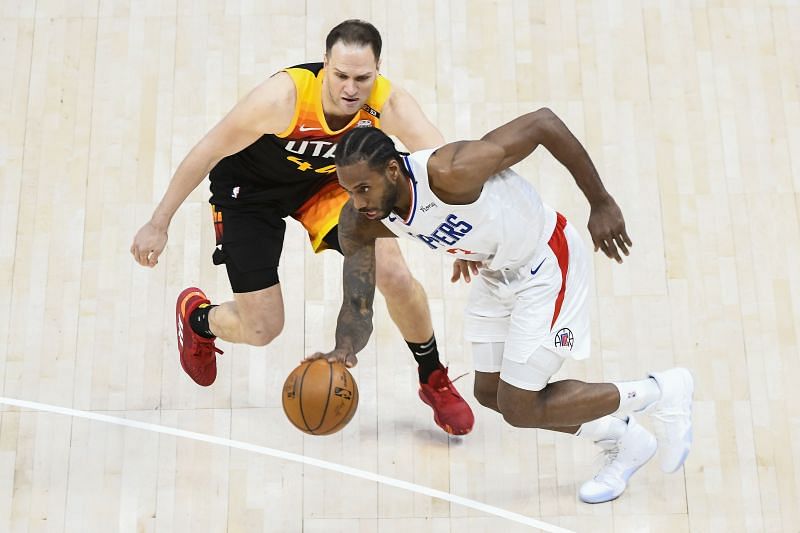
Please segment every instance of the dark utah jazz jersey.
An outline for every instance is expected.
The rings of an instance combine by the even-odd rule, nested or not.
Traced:
[[[222,159],[210,173],[213,195],[211,203],[222,206],[257,205],[276,209],[283,216],[287,216],[299,208],[305,200],[329,182],[336,180],[334,158],[336,144],[341,136],[354,127],[380,126],[380,112],[391,91],[391,82],[379,75],[369,98],[364,106],[344,128],[335,131],[329,128],[323,113],[321,92],[324,69],[322,63],[310,63],[284,69],[291,77],[296,87],[297,97],[293,118],[286,130],[277,134],[265,134],[254,143],[237,153]]]

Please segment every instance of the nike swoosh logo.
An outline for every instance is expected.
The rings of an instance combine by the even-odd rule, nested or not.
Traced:
[[[305,125],[301,125],[299,129],[300,132],[315,131],[319,131],[322,129],[320,128],[316,128],[306,127]]]
[[[531,269],[531,275],[535,275],[539,270],[543,264],[546,259],[543,259],[541,263],[534,269]]]

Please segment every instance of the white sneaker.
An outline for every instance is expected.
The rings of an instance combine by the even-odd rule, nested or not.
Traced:
[[[595,443],[603,448],[603,453],[605,457],[605,464],[593,478],[582,485],[579,490],[579,499],[586,503],[601,503],[613,500],[620,496],[627,487],[627,482],[633,474],[653,457],[657,449],[657,442],[655,437],[643,427],[634,421],[634,417],[629,418],[626,432],[617,440],[606,440]]]
[[[660,450],[660,466],[663,472],[668,473],[674,472],[682,466],[688,456],[693,437],[691,416],[694,382],[691,372],[684,368],[676,368],[661,372],[654,372],[649,375],[656,380],[661,390],[661,398],[643,411],[653,417],[657,422],[655,429]]]

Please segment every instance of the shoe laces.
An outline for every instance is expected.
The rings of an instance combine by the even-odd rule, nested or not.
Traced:
[[[432,380],[429,380],[428,386],[438,393],[444,393],[448,392],[452,395],[458,398],[462,398],[453,386],[453,383],[458,380],[469,374],[469,372],[462,374],[451,381],[447,374],[449,367],[446,367],[440,370],[440,376],[436,381],[438,383],[431,383]]]
[[[597,455],[595,461],[603,464],[594,478],[597,482],[604,482],[608,478],[616,478],[614,471],[616,467],[615,463],[621,451],[619,441],[616,441],[615,443],[607,447],[603,446],[603,448]]]
[[[197,341],[197,358],[209,358],[213,356],[215,352],[219,354],[225,353],[220,349],[215,346],[213,339],[208,339],[201,337]]]
[[[451,380],[451,384],[468,375],[470,373],[469,371],[462,374]]]

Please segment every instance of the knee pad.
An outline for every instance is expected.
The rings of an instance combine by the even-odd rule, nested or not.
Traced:
[[[475,370],[482,372],[493,373],[500,372],[502,367],[503,354],[505,346],[503,342],[472,342],[472,350]]]

